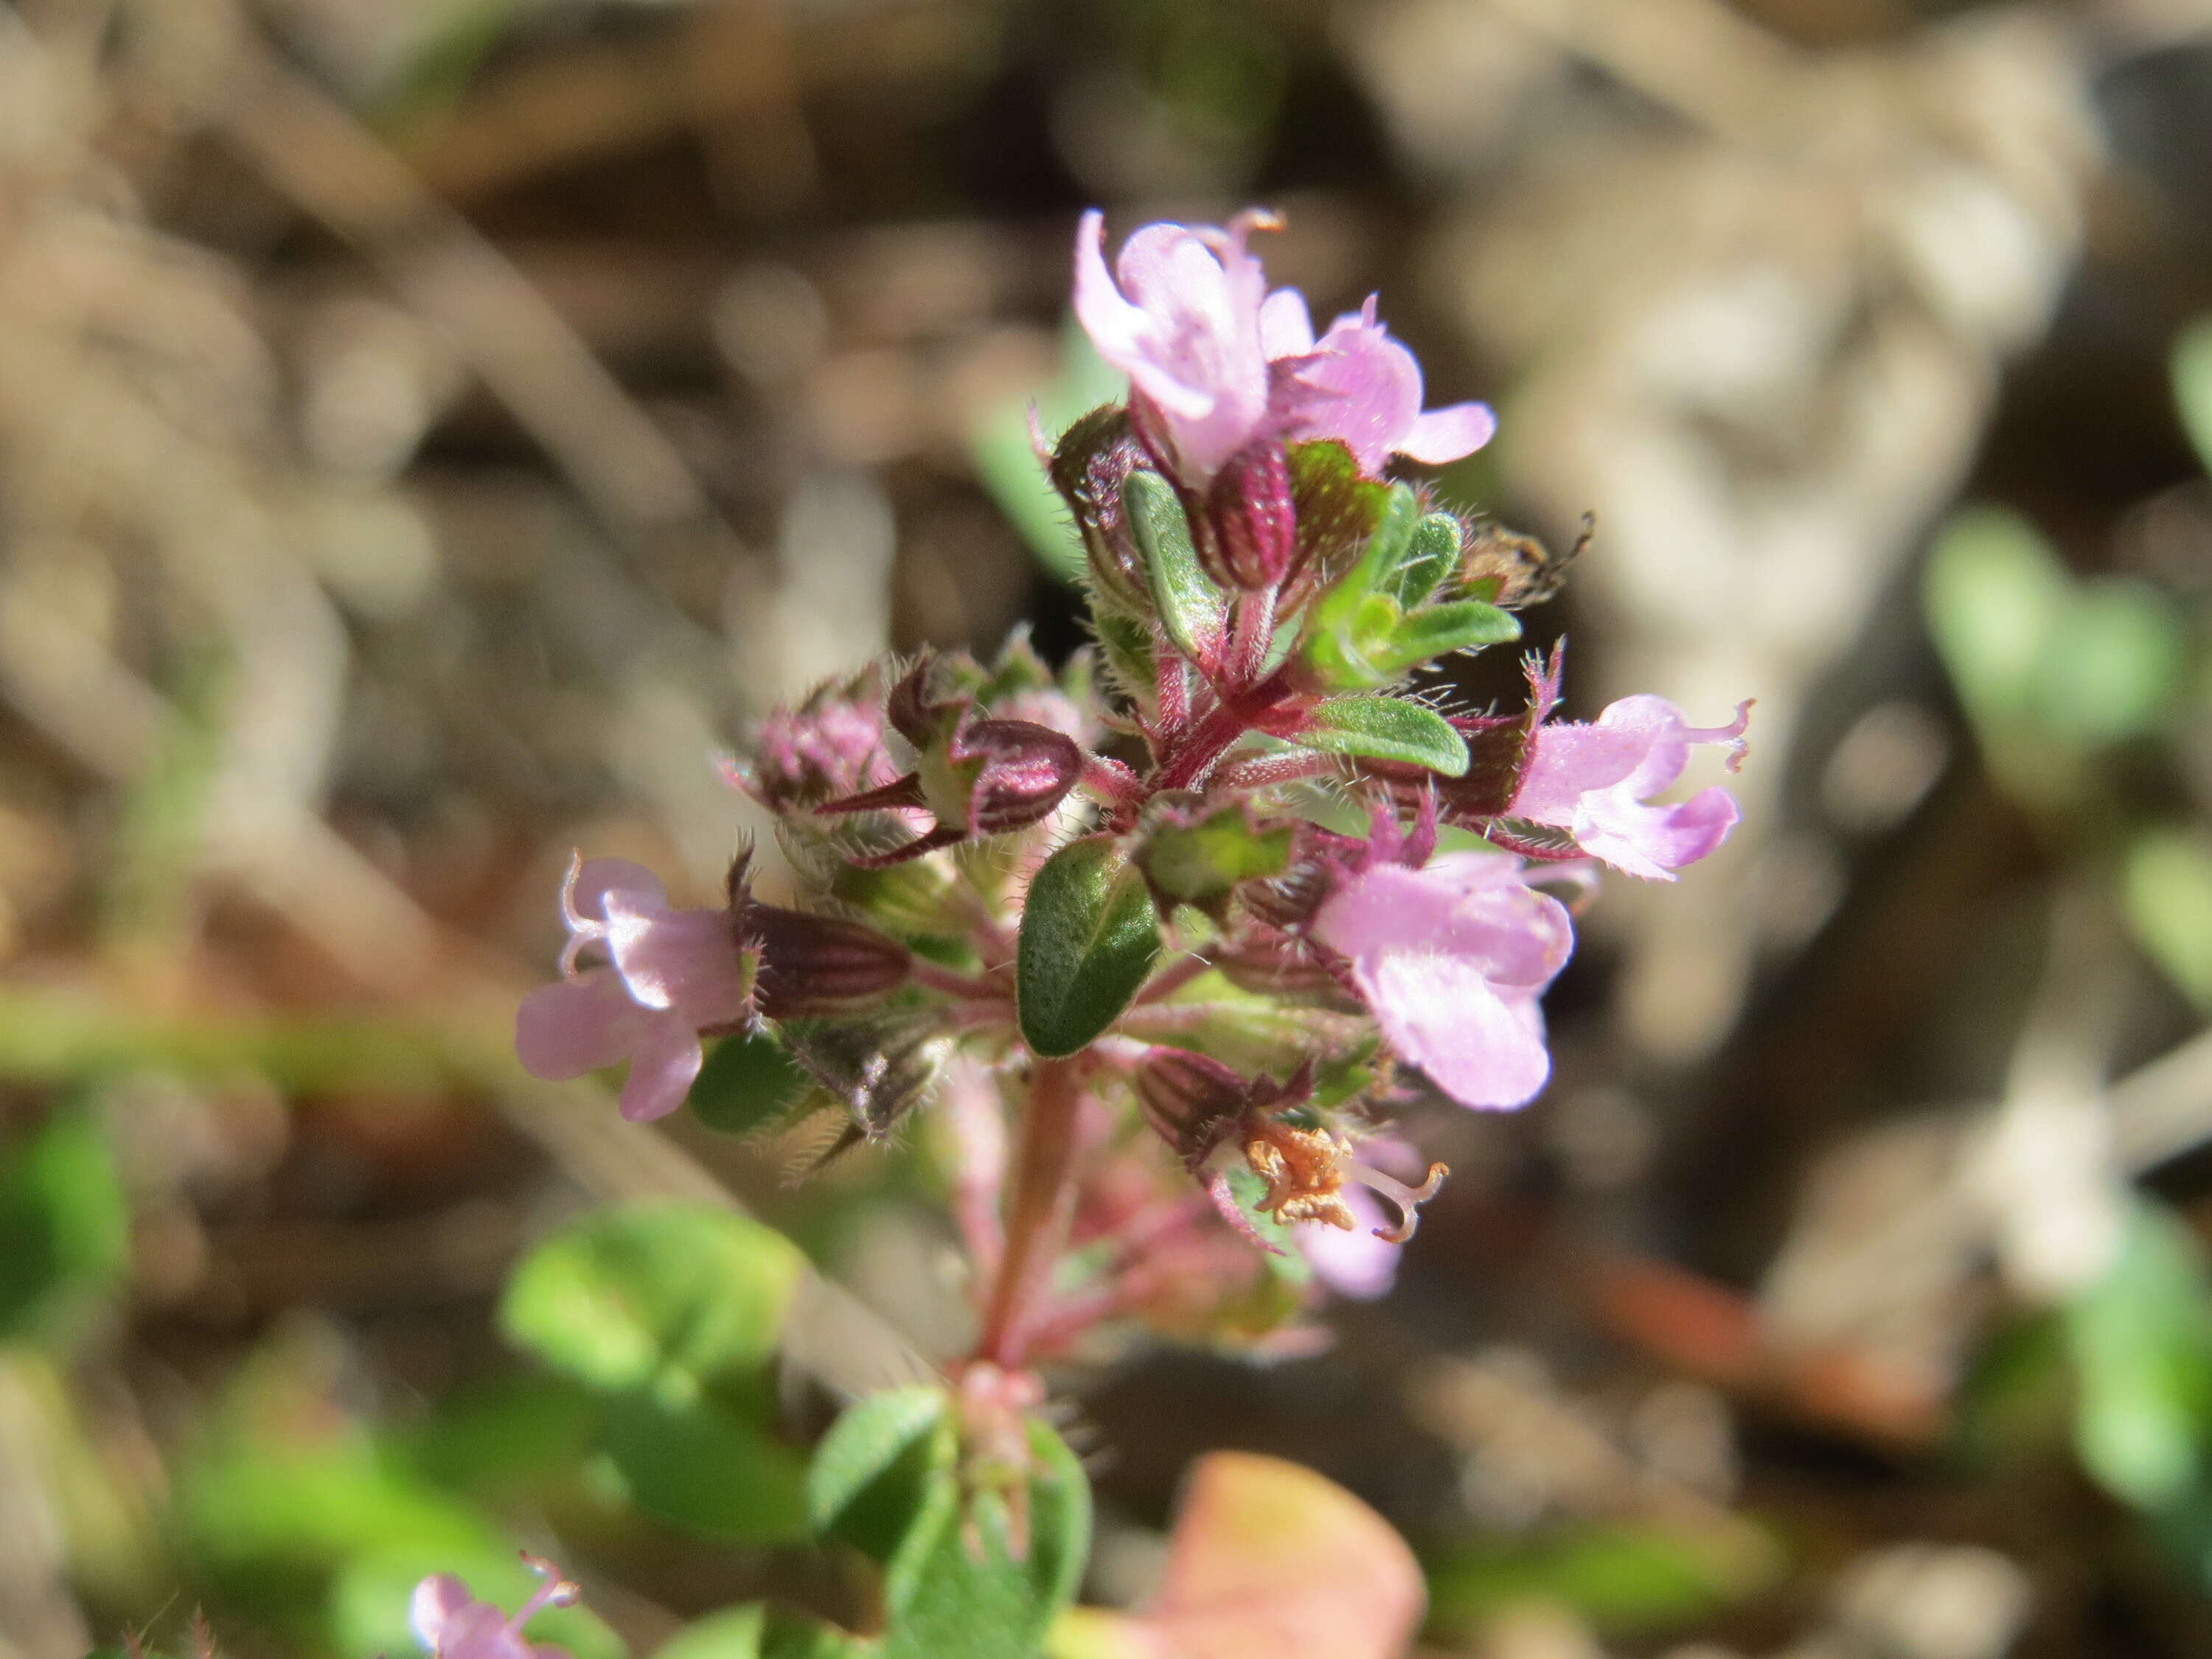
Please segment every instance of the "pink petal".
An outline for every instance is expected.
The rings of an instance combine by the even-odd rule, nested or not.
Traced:
[[[1526,887],[1518,859],[1505,854],[1470,852],[1438,857],[1420,871],[1392,865],[1376,866],[1354,878],[1325,903],[1315,917],[1314,933],[1322,942],[1356,961],[1395,951],[1435,953],[1465,960],[1486,976],[1516,985],[1540,987],[1558,973],[1572,949],[1571,920],[1561,904]]]
[[[1269,295],[1259,309],[1259,328],[1263,353],[1270,360],[1304,356],[1314,351],[1316,342],[1304,296],[1297,289],[1284,289]]]
[[[1123,296],[1105,264],[1103,248],[1103,214],[1093,209],[1082,215],[1078,231],[1073,305],[1077,317],[1102,356],[1118,368],[1136,356],[1145,325],[1145,314]]]
[[[608,950],[631,996],[646,1009],[680,1009],[696,1028],[730,1023],[743,1018],[750,1001],[750,981],[743,967],[729,915],[721,910],[642,908],[632,905],[632,895],[617,890],[606,894]]]
[[[1652,694],[1639,694],[1613,702],[1600,714],[1598,724],[1606,728],[1645,734],[1646,753],[1626,781],[1626,787],[1638,799],[1645,799],[1672,785],[1687,764],[1690,738],[1680,709],[1669,701]]]
[[[1675,806],[1651,806],[1636,800],[1625,787],[1586,796],[1571,827],[1576,840],[1584,851],[1628,874],[1649,879],[1672,881],[1680,868],[1709,855],[1723,843],[1741,815],[1736,802],[1728,790],[1714,785]]]
[[[454,1575],[442,1573],[428,1576],[417,1583],[410,1600],[410,1623],[419,1642],[434,1654],[439,1650],[441,1641],[452,1620],[473,1601],[465,1583]]]
[[[1486,404],[1472,401],[1419,414],[1403,437],[1395,446],[1397,453],[1425,465],[1443,465],[1461,459],[1483,447],[1495,434],[1497,423],[1494,412]]]
[[[1631,776],[1644,763],[1656,738],[1652,732],[1642,729],[1578,722],[1558,722],[1538,727],[1518,787],[1508,810],[1510,816],[1561,828],[1570,827],[1583,795],[1590,791],[1616,786]]]
[[[1505,1109],[1523,1104],[1541,1089],[1549,1077],[1549,1062],[1540,1007],[1533,995],[1502,997],[1475,964],[1449,957],[1395,953],[1354,963],[1353,973],[1393,1048],[1424,1071],[1442,1091],[1465,1106]]]
[[[577,978],[540,987],[526,996],[517,1009],[515,1045],[518,1059],[532,1075],[547,1080],[565,1080],[617,1063],[630,1052],[641,1012],[616,974],[608,969],[595,969]]]
[[[666,890],[658,877],[643,866],[622,859],[601,858],[581,862],[563,895],[568,906],[576,914],[591,920],[604,919],[607,914],[605,906],[607,896],[617,891],[627,895],[631,909],[640,911],[666,908]]]
[[[1375,1299],[1388,1291],[1393,1284],[1402,1249],[1375,1236],[1375,1229],[1395,1224],[1381,1203],[1365,1187],[1346,1184],[1340,1194],[1359,1224],[1351,1232],[1319,1222],[1297,1223],[1291,1230],[1292,1240],[1322,1281],[1340,1295],[1359,1300]]]
[[[1422,380],[1413,355],[1376,326],[1366,326],[1356,318],[1342,318],[1323,336],[1313,355],[1297,362],[1292,378],[1296,393],[1287,413],[1291,436],[1310,439],[1336,439],[1346,443],[1364,472],[1379,473],[1419,413]]]
[[[645,1015],[640,1021],[629,1073],[620,1094],[620,1115],[634,1121],[652,1121],[679,1108],[703,1063],[703,1053],[696,1029],[681,1011],[672,1011]]]

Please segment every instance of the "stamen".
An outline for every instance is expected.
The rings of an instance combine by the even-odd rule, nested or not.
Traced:
[[[1414,1188],[1387,1174],[1356,1160],[1348,1160],[1344,1166],[1344,1174],[1374,1190],[1394,1203],[1401,1212],[1401,1221],[1395,1228],[1375,1228],[1373,1236],[1394,1244],[1403,1244],[1413,1237],[1419,1224],[1419,1206],[1436,1195],[1449,1174],[1448,1166],[1439,1162],[1430,1164],[1424,1183]]]
[[[573,849],[571,860],[562,883],[560,902],[563,920],[570,933],[558,960],[558,972],[564,980],[574,977],[581,951],[590,945],[604,940],[606,930],[605,921],[584,917],[576,908],[574,895],[583,862],[580,849]]]
[[[541,1585],[507,1622],[507,1629],[519,1636],[531,1618],[548,1607],[564,1607],[574,1605],[580,1597],[580,1587],[562,1577],[552,1562],[522,1551],[521,1557],[526,1566],[542,1579]]]

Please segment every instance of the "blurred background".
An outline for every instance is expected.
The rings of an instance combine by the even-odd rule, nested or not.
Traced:
[[[1061,420],[1114,392],[1063,325],[1075,213],[1215,221],[1255,200],[1288,214],[1264,257],[1325,316],[1376,291],[1442,401],[1492,399],[1502,436],[1437,487],[1564,547],[1587,509],[1599,533],[1531,635],[1571,635],[1571,714],[1650,690],[1705,721],[1758,697],[1735,839],[1669,890],[1612,883],[1553,998],[1557,1081],[1511,1118],[1431,1109],[1417,1129],[1455,1172],[1387,1300],[1335,1310],[1333,1352],[1285,1364],[1146,1344],[1062,1382],[1102,1503],[1090,1601],[1143,1596],[1182,1470],[1208,1448],[1272,1450],[1343,1481],[1407,1534],[1431,1575],[1425,1650],[1510,1659],[1972,1659],[2212,1652],[2212,12],[2185,0],[15,0],[0,34],[0,1656],[67,1659],[123,1636],[239,1656],[411,1651],[396,1609],[413,1574],[504,1540],[556,1553],[638,1655],[703,1611],[766,1593],[837,1613],[852,1593],[721,1492],[640,1510],[590,1449],[573,1400],[501,1346],[491,1308],[524,1244],[599,1199],[732,1195],[793,1233],[823,1268],[793,1358],[834,1388],[864,1387],[958,1351],[965,1315],[916,1160],[866,1152],[793,1191],[776,1147],[619,1123],[594,1085],[532,1085],[506,1054],[514,997],[550,971],[569,849],[635,857],[704,901],[748,817],[712,766],[773,703],[890,647],[995,645],[1024,619],[1054,658],[1082,638],[1060,529],[1030,470],[1023,410]],[[1470,695],[1510,695],[1512,664],[1483,662]]]

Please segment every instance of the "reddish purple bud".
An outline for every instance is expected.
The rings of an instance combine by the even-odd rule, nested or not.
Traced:
[[[1028,721],[984,719],[956,732],[949,753],[956,769],[981,760],[967,803],[968,828],[976,835],[995,835],[1022,828],[1042,819],[1059,805],[1082,775],[1081,747],[1065,734]]]
[[[1200,540],[1200,555],[1210,575],[1225,586],[1258,592],[1275,587],[1291,574],[1298,547],[1297,528],[1287,454],[1281,442],[1267,440],[1247,446],[1218,473],[1206,495],[1206,519],[1212,533]]]
[[[1210,1057],[1181,1049],[1156,1048],[1135,1073],[1134,1091],[1149,1124],[1194,1170],[1224,1139],[1245,1106],[1246,1081],[1228,1066]]]
[[[741,925],[746,936],[759,945],[762,954],[756,985],[756,1004],[762,1015],[776,1021],[842,1012],[879,999],[906,981],[912,961],[907,948],[860,923],[840,918],[751,902],[743,911]]]
[[[1091,580],[1102,596],[1122,609],[1143,615],[1152,604],[1143,560],[1129,531],[1121,499],[1122,486],[1131,471],[1146,462],[1146,451],[1132,434],[1129,410],[1110,405],[1083,416],[1067,429],[1052,454],[1048,471],[1084,539]]]

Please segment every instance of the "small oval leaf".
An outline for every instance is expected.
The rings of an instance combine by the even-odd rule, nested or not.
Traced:
[[[1172,486],[1154,472],[1133,471],[1123,485],[1122,500],[1126,518],[1144,558],[1156,611],[1169,635],[1187,656],[1208,659],[1219,647],[1224,608],[1222,595],[1199,562],[1185,511]]]
[[[508,1340],[597,1389],[614,1393],[652,1386],[665,1398],[696,1391],[710,1380],[757,1372],[775,1346],[805,1261],[795,1247],[773,1231],[735,1212],[702,1205],[652,1201],[599,1209],[553,1234],[525,1258],[510,1279],[499,1310],[499,1326]]]
[[[1146,883],[1122,854],[1115,837],[1100,835],[1072,842],[1050,857],[1033,880],[1022,921],[1017,960],[1017,994],[1021,1033],[1034,1054],[1045,1058],[1065,1057],[1086,1047],[1123,1012],[1149,974],[1160,951],[1157,914]]]
[[[866,1398],[845,1411],[816,1449],[806,1475],[808,1516],[817,1532],[837,1528],[854,1505],[915,1447],[932,1435],[945,1419],[948,1401],[942,1389],[918,1386],[888,1390]]]
[[[1452,778],[1465,775],[1470,762],[1466,742],[1443,716],[1422,704],[1392,697],[1359,696],[1329,699],[1309,711],[1307,726],[1296,739],[1305,746],[1325,752],[1419,765]]]
[[[1051,1428],[1033,1420],[1026,1425],[1030,1467],[1019,1503],[1009,1504],[1007,1492],[992,1485],[966,1491],[952,1468],[937,1472],[912,1530],[887,1565],[883,1594],[889,1615],[884,1638],[884,1659],[1033,1659],[1054,1617],[1073,1599],[1088,1555],[1091,1522],[1090,1489],[1079,1462]]]
[[[1459,567],[1462,553],[1462,526],[1457,518],[1448,513],[1436,512],[1424,514],[1417,523],[1395,569],[1390,573],[1389,586],[1401,605],[1410,609],[1429,598]]]
[[[687,1102],[702,1126],[724,1134],[744,1134],[768,1124],[799,1100],[809,1086],[810,1079],[775,1036],[763,1031],[729,1036],[711,1050],[688,1094]]]

